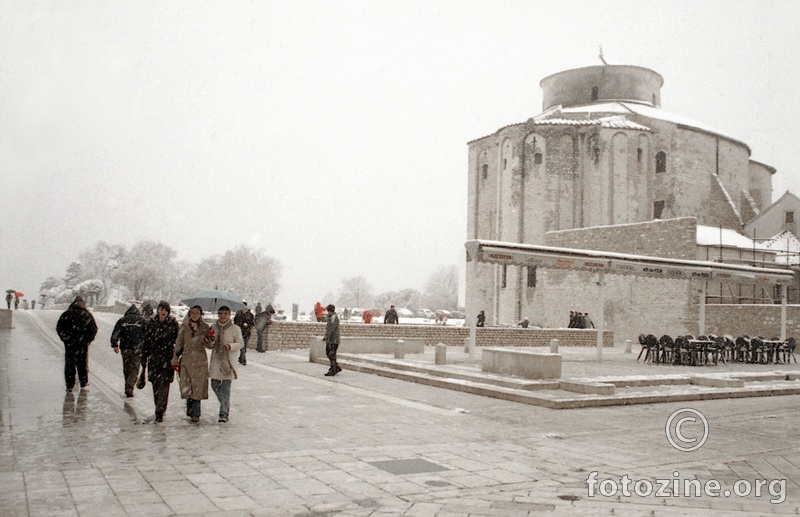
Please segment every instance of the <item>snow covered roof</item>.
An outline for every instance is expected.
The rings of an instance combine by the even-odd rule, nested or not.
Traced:
[[[760,243],[763,247],[777,252],[775,259],[776,263],[797,265],[800,264],[800,240],[788,231],[785,230],[768,240]]]
[[[686,117],[668,112],[650,105],[624,101],[611,101],[607,102],[594,103],[578,106],[563,107],[560,112],[564,114],[573,113],[584,113],[591,114],[595,113],[599,114],[603,113],[634,114],[695,128],[727,138],[741,143],[746,146],[744,142],[734,138],[715,128]]]
[[[537,118],[533,120],[536,125],[559,125],[582,126],[598,125],[604,128],[625,129],[653,132],[650,128],[632,121],[621,115],[604,117],[589,119],[575,119],[553,118]]]
[[[735,231],[735,230],[709,226],[697,225],[696,230],[697,240],[697,244],[701,246],[723,246],[739,248],[754,249],[754,241],[746,236]],[[763,250],[762,246],[756,245],[757,249]]]

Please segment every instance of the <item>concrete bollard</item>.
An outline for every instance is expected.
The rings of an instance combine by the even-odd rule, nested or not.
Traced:
[[[404,355],[405,349],[404,344],[406,343],[402,340],[398,340],[396,344],[394,357],[396,358],[394,359],[404,359]]]
[[[464,353],[469,353],[469,338],[465,338],[464,341],[465,345],[464,346]]]
[[[560,342],[558,339],[552,339],[550,342],[550,353],[558,353],[558,350]]]
[[[435,344],[435,365],[442,365],[446,364],[446,357],[447,345],[441,343]]]
[[[630,340],[626,340],[625,343],[625,353],[632,353],[632,341]]]

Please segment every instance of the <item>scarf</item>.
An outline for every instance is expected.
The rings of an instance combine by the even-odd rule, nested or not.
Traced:
[[[216,331],[214,348],[220,347],[220,351],[223,351],[222,344],[223,346],[222,339],[224,331],[228,328],[233,324],[232,319],[229,319],[225,324],[221,324],[218,322],[213,326],[216,327],[215,333]]]

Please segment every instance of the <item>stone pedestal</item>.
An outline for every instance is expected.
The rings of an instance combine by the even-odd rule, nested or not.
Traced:
[[[395,359],[404,359],[405,353],[404,345],[404,341],[402,340],[398,340],[395,347],[394,355]]]
[[[12,329],[12,323],[13,317],[12,319],[13,312],[12,310],[4,309],[0,309],[0,328],[5,329]]]
[[[554,353],[552,354],[558,353],[559,343],[560,343],[558,339],[552,339],[550,342],[550,353]]]
[[[447,345],[440,343],[435,346],[435,365],[442,365],[446,364],[446,357]]]

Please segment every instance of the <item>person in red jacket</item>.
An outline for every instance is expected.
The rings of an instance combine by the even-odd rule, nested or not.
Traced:
[[[319,301],[315,303],[314,310],[315,317],[317,322],[324,322],[325,320],[325,309],[321,304]]]
[[[362,315],[362,320],[363,320],[365,324],[370,324],[372,320],[372,314],[370,310],[365,310]]]

